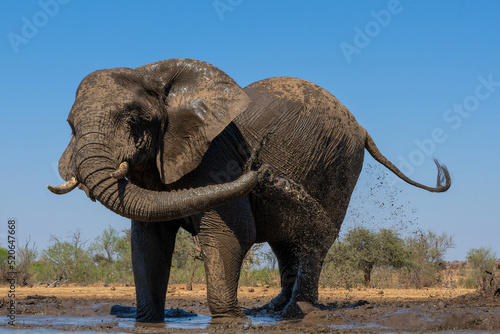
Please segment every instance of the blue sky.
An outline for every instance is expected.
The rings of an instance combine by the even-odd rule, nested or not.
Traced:
[[[203,1],[124,1],[118,2],[62,0],[11,1],[0,4],[0,89],[1,109],[0,222],[4,222],[0,242],[5,245],[7,218],[18,219],[18,237],[21,243],[30,235],[40,249],[49,246],[51,233],[63,238],[78,228],[86,239],[94,238],[108,225],[121,229],[129,227],[129,222],[86,198],[83,192],[75,191],[65,196],[56,196],[48,192],[46,185],[60,182],[55,166],[70,137],[70,129],[66,121],[78,84],[85,75],[95,70],[113,67],[135,67],[167,58],[193,58],[210,62],[230,75],[242,86],[264,78],[276,76],[295,76],[315,82],[335,95],[370,133],[383,153],[416,180],[431,185],[435,182],[435,168],[431,156],[436,156],[450,168],[454,183],[448,193],[432,194],[399,182],[394,186],[402,191],[399,200],[411,202],[406,206],[416,212],[418,228],[444,232],[454,236],[456,248],[448,252],[448,259],[464,259],[469,247],[491,247],[500,257],[500,221],[497,207],[500,203],[500,147],[494,136],[500,122],[500,38],[499,3],[494,1],[471,2],[467,1],[293,1],[281,2],[238,0]],[[386,216],[391,213],[382,209],[374,214],[373,227],[394,222]],[[364,174],[357,190],[357,197],[376,183]],[[367,154],[367,162],[376,164]]]

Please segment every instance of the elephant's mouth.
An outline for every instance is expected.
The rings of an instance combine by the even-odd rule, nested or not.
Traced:
[[[115,171],[110,174],[114,179],[119,180],[124,179],[127,175],[129,171],[129,166],[128,162],[124,161],[119,166]],[[78,183],[78,188],[84,191],[88,197],[89,198],[95,203],[96,199],[91,193],[89,188],[82,183]]]
[[[96,198],[90,194],[90,192],[89,188],[87,188],[84,184],[80,183],[78,184],[78,188],[84,191],[88,198],[94,202],[96,201]]]

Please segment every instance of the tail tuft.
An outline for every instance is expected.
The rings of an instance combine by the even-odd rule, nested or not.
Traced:
[[[438,159],[434,158],[434,161],[436,165],[438,170],[437,179],[437,184],[435,190],[435,192],[443,192],[447,191],[450,187],[452,182],[450,174],[447,167],[446,166],[441,164]]]

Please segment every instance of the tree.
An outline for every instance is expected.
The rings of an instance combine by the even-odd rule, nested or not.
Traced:
[[[112,227],[108,226],[103,232],[100,236],[96,237],[89,249],[94,256],[94,261],[98,263],[105,260],[109,265],[115,260],[119,250],[118,250],[120,238],[117,231]]]
[[[380,245],[380,264],[388,266],[395,268],[401,268],[407,266],[409,262],[409,257],[405,250],[405,244],[404,239],[401,238],[398,232],[392,229],[387,229],[383,228],[377,233],[377,237],[379,241]]]
[[[26,241],[24,246],[19,248],[17,254],[17,269],[16,267],[17,275],[17,279],[18,283],[22,286],[32,284],[33,269],[32,267],[37,257],[38,253],[36,250],[36,244],[30,245],[31,241],[31,236]]]
[[[96,280],[96,269],[89,252],[84,247],[86,241],[81,240],[81,234],[78,230],[70,235],[70,242],[60,240],[55,236],[51,236],[53,244],[42,252],[42,257],[50,268],[51,278],[55,281],[60,283],[64,281],[87,282]]]
[[[469,278],[475,282],[476,286],[481,286],[484,290],[486,287],[486,282],[496,264],[497,257],[495,253],[489,248],[482,247],[478,248],[470,248],[465,259],[470,263],[473,271],[468,274]]]
[[[244,277],[248,282],[250,270],[255,267],[258,266],[262,263],[261,258],[261,250],[264,244],[262,243],[256,243],[250,248],[245,256],[243,261],[242,263],[241,270],[243,274],[246,277]]]
[[[364,282],[366,287],[369,287],[371,283],[371,274],[375,265],[382,266],[403,267],[406,263],[406,255],[404,251],[404,242],[396,231],[387,229],[381,229],[376,232],[363,227],[357,227],[350,230],[344,239],[352,253],[351,255],[357,268],[362,270],[364,275]]]
[[[176,243],[174,252],[172,256],[172,260],[171,281],[182,280],[187,282],[186,288],[191,290],[195,277],[195,275],[203,258],[202,257],[201,246],[198,237],[193,235],[182,228],[176,236]]]
[[[343,241],[347,244],[347,249],[349,249],[351,254],[349,255],[357,268],[363,270],[365,286],[370,286],[371,280],[371,272],[374,266],[380,258],[381,246],[375,233],[367,228],[361,227],[356,227],[349,231]]]
[[[270,270],[273,271],[277,270],[278,264],[277,258],[272,250],[269,246],[263,246],[261,250],[262,258],[263,261]]]
[[[130,229],[123,230],[121,234],[111,226],[108,226],[101,235],[96,237],[89,248],[89,253],[91,254],[93,262],[98,266],[98,270],[97,275],[102,282],[107,283],[111,283],[119,281],[126,283],[132,281],[131,250],[131,242]]]
[[[364,227],[358,226],[349,230],[344,237],[336,242],[330,251],[327,260],[331,262],[336,266],[346,266],[345,271],[354,268],[362,271],[365,286],[370,287],[372,272],[375,266],[389,266],[399,268],[407,265],[407,256],[404,250],[404,241],[396,231],[388,229],[381,229],[377,232]]]
[[[405,248],[409,258],[409,262],[407,266],[409,270],[409,284],[418,288],[433,286],[439,279],[438,274],[440,270],[444,269],[444,257],[448,249],[453,248],[454,246],[453,238],[444,232],[439,235],[431,231],[419,232],[412,236],[405,239]]]
[[[126,229],[122,231],[123,234],[118,239],[116,246],[116,259],[113,265],[113,267],[117,274],[116,280],[117,279],[125,283],[133,282],[132,260],[131,241],[131,229]]]
[[[6,248],[0,247],[0,279],[3,281],[7,281],[8,277],[9,277],[8,272],[8,251]]]

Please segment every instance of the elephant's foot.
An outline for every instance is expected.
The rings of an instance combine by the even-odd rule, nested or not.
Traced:
[[[150,316],[144,315],[146,316],[140,316],[136,317],[136,321],[138,322],[145,323],[161,323],[165,322],[165,319],[163,315],[161,316]]]
[[[137,322],[146,323],[160,323],[165,321],[165,311],[164,307],[160,307],[153,305],[145,305],[142,303],[140,303],[137,308],[136,319]]]
[[[298,319],[303,318],[307,315],[314,312],[323,311],[332,311],[345,308],[352,308],[362,306],[370,303],[362,299],[354,303],[343,303],[345,304],[331,303],[324,304],[318,303],[312,303],[308,301],[290,301],[283,310],[280,314],[280,316],[286,319]]]
[[[157,305],[153,305],[154,303],[147,304],[143,301],[138,304],[136,311],[136,321],[143,323],[160,323],[165,321],[164,307],[160,307]]]
[[[251,320],[241,311],[237,313],[220,314],[212,315],[212,318],[210,323],[211,325],[222,324],[232,324],[239,325],[248,323]]]
[[[321,309],[311,302],[303,301],[290,301],[282,311],[280,314],[283,318],[290,319],[295,319],[302,318],[309,313],[320,310]]]
[[[269,303],[257,308],[251,309],[244,312],[247,315],[257,316],[270,315],[276,315],[286,307],[290,300],[290,296],[282,292],[279,295],[272,299]]]
[[[196,314],[189,312],[183,310],[178,308],[174,309],[167,309],[161,310],[164,312],[151,312],[147,313],[139,311],[136,315],[136,308],[127,306],[116,305],[111,308],[111,315],[121,318],[131,318],[135,317],[137,322],[146,323],[161,323],[165,322],[167,318],[185,318],[189,317],[198,316]]]
[[[246,319],[247,317],[239,307],[234,309],[233,308],[226,310],[221,310],[223,309],[219,308],[216,310],[213,308],[210,309],[212,318],[215,319],[226,319],[228,320],[233,319],[237,320],[238,319]]]

